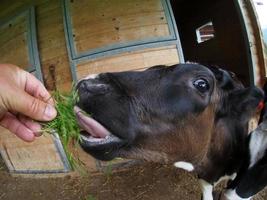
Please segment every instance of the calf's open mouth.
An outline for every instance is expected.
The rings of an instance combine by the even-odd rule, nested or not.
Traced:
[[[77,121],[81,129],[81,142],[86,144],[88,146],[96,146],[108,144],[108,143],[119,142],[121,141],[121,139],[114,135],[109,131],[101,124],[97,121],[85,113],[82,109],[75,105],[74,110],[74,111],[76,115]]]

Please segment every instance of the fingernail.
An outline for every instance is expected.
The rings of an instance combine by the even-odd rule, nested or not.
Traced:
[[[49,119],[51,119],[55,117],[57,112],[56,113],[56,109],[51,105],[49,103],[46,107],[45,112],[45,116]]]
[[[22,136],[18,136],[21,138],[25,141],[28,142],[33,142],[35,139],[35,137],[32,131],[25,131]]]
[[[43,135],[43,132],[41,131],[35,131],[37,132],[33,132],[36,137],[39,137]]]
[[[40,124],[35,122],[31,122],[33,123],[30,125],[28,125],[28,129],[29,127],[33,132],[35,136],[41,136],[42,134],[41,130],[42,132],[41,128],[42,130],[42,128]]]

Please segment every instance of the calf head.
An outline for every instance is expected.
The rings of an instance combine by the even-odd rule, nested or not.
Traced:
[[[208,152],[199,167],[198,173],[199,177],[211,183],[217,182],[219,178],[225,175],[230,175],[238,171],[245,159],[247,151],[248,122],[262,107],[263,91],[258,88],[253,86],[245,89],[242,84],[237,80],[234,74],[214,67],[213,71],[217,81],[218,88],[220,99],[219,103],[216,107],[216,112],[214,122],[214,126]]]
[[[83,128],[81,145],[86,151],[98,159],[103,160],[109,160],[115,157],[138,158],[158,162],[172,162],[181,160],[195,164],[200,162],[207,153],[212,135],[214,131],[216,116],[222,108],[226,98],[233,98],[230,93],[237,90],[242,91],[244,90],[241,84],[233,79],[228,72],[220,70],[211,70],[199,64],[181,64],[168,67],[162,66],[157,66],[141,72],[134,72],[106,73],[100,74],[95,77],[89,77],[80,81],[77,85],[79,100],[75,109],[80,126]],[[244,99],[237,91],[237,96],[240,96],[239,102]],[[90,114],[90,118],[86,113]]]

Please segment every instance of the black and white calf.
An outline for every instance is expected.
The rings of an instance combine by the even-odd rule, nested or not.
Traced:
[[[94,77],[89,77],[81,81],[77,85],[79,100],[75,109],[78,121],[83,129],[81,144],[84,150],[100,160],[110,160],[117,157],[131,158],[163,163],[173,164],[177,167],[196,172],[198,174],[203,187],[203,199],[212,200],[212,186],[225,175],[231,175],[239,170],[241,164],[240,159],[246,152],[247,122],[254,113],[263,96],[262,91],[255,87],[246,88],[236,79],[234,75],[223,70],[214,68],[210,70],[206,67],[198,64],[179,64],[168,67],[164,66],[157,66],[141,72],[102,73]],[[83,112],[90,113],[91,117],[87,116]]]
[[[265,110],[264,108],[261,121],[258,127],[253,131],[249,134],[247,141],[247,155],[245,158],[243,166],[239,172],[236,178],[229,184],[227,189],[221,199],[230,200],[249,200],[267,185],[267,105],[265,102]]]
[[[211,137],[211,142],[207,154],[200,167],[201,168],[198,173],[203,192],[203,199],[208,200],[212,200],[213,198],[212,192],[214,186],[222,180],[229,179],[233,180],[244,164],[248,149],[247,144],[248,133],[247,126],[248,122],[255,113],[259,111],[259,106],[262,102],[263,98],[263,94],[262,90],[249,88],[245,89],[242,85],[236,78],[234,74],[215,68],[213,70],[221,90],[225,92],[226,96],[223,98],[219,108],[216,113],[214,127],[214,131]]]

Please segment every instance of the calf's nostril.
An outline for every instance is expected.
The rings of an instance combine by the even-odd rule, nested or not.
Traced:
[[[95,81],[86,80],[81,82],[80,82],[78,86],[78,90],[81,92],[84,92],[89,93],[93,95],[97,95],[104,94],[109,91],[109,87],[107,84],[97,83],[93,82]]]
[[[88,91],[95,94],[106,94],[104,93],[108,92],[108,86],[105,84],[94,84],[96,85],[92,85],[87,88]]]
[[[85,82],[83,81],[82,81],[77,84],[76,89],[81,90],[86,90],[86,86],[87,87]]]
[[[75,88],[75,90],[80,90],[85,88],[84,81],[78,81],[80,82],[76,83]]]

